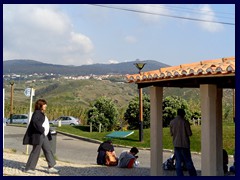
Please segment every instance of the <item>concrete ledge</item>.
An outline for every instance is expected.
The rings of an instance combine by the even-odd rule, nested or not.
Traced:
[[[56,132],[70,137],[76,138],[82,140],[84,140],[90,142],[97,143],[98,144],[103,142],[98,140],[88,138],[86,137],[75,135],[68,133],[56,130],[58,131]]]

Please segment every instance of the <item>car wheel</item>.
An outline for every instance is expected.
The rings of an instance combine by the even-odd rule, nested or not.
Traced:
[[[76,125],[72,123],[69,125],[74,126]]]

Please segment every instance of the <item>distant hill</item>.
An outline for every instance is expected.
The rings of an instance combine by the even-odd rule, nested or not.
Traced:
[[[169,65],[156,61],[152,60],[138,61],[133,61],[114,64],[94,64],[90,65],[74,66],[60,65],[44,63],[38,61],[32,60],[16,59],[18,60],[11,60],[3,61],[3,74],[15,73],[16,74],[22,74],[45,73],[51,73],[65,75],[88,75],[93,74],[97,75],[114,74],[131,74],[138,73],[137,69],[134,65],[134,63],[139,62],[143,62],[147,64],[144,67],[143,71],[147,71],[159,69],[160,68],[169,66]]]

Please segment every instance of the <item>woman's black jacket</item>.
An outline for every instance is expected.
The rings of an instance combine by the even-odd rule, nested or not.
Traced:
[[[43,126],[42,126],[45,120],[45,116],[44,113],[39,110],[36,110],[33,114],[29,125],[23,139],[23,145],[28,145],[26,144],[33,145],[38,145],[40,142],[40,137],[43,133],[44,135],[44,130],[45,130]],[[52,140],[51,134],[49,130],[48,136],[47,134],[49,140]]]

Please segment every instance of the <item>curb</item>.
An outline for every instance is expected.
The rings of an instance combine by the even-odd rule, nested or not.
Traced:
[[[58,133],[71,137],[82,140],[90,142],[99,144],[103,142],[98,140],[97,140],[84,137],[76,135],[70,134],[65,132],[59,131],[57,131]],[[113,146],[115,147],[119,147],[128,148],[132,148],[132,146],[128,146],[120,145],[116,144],[116,145]],[[163,152],[167,152],[174,153],[174,151],[170,149],[163,149]],[[150,152],[151,148],[142,148],[140,147],[137,149],[142,150],[149,150]],[[195,152],[191,152],[194,154],[201,155],[201,153]]]
[[[70,134],[65,132],[59,131],[57,130],[58,133],[71,137],[82,140],[90,142],[99,144],[103,142],[98,140],[97,140],[84,137],[76,135]],[[116,144],[116,145],[113,146],[116,147],[121,147],[128,148],[132,148],[132,146],[128,146],[120,145]],[[150,148],[139,148],[137,149],[146,150],[150,150]]]
[[[81,136],[75,135],[68,133],[60,131],[57,130],[57,134],[58,133],[71,137],[82,140],[90,142],[99,144],[103,142],[98,140],[88,138]]]
[[[71,134],[57,130],[56,132],[67,136],[75,138],[86,141],[99,144],[103,142],[98,140],[88,138],[81,136]],[[117,145],[113,145],[116,147],[132,148],[130,147],[132,146]],[[167,152],[174,153],[174,150],[168,149],[163,149],[163,152]],[[197,155],[201,155],[201,152],[190,152],[193,154]],[[144,150],[149,150],[150,152],[151,148],[139,148],[137,149]],[[233,155],[227,155],[232,158],[233,158]],[[27,128],[24,126],[19,126],[17,127],[22,127]],[[11,125],[14,126],[18,126],[16,125]]]

